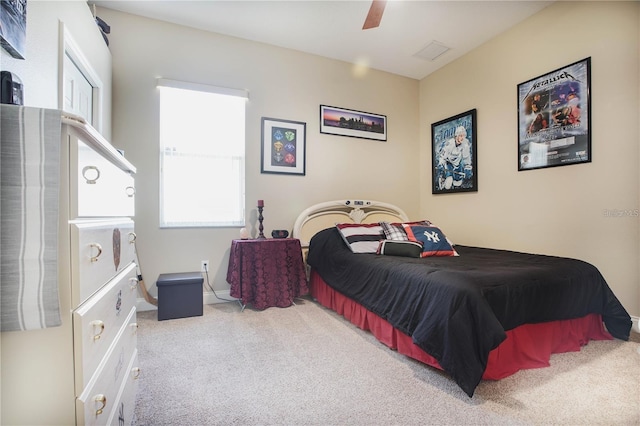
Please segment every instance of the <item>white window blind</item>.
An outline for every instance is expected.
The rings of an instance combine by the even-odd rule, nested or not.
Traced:
[[[159,79],[160,103],[160,227],[206,227],[243,226],[245,222],[244,213],[245,121],[246,91],[163,79]]]

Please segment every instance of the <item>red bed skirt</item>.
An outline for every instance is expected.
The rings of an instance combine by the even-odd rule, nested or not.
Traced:
[[[550,354],[577,351],[591,340],[613,340],[612,336],[605,329],[600,314],[590,314],[582,318],[534,324],[526,324],[506,332],[507,338],[496,348],[490,352],[487,367],[483,375],[484,380],[496,380],[507,377],[522,369],[549,367]],[[322,305],[336,312],[361,329],[369,331],[380,341],[390,348],[433,367],[442,369],[436,359],[414,344],[411,337],[396,329],[388,322],[327,285],[318,274],[312,271],[310,282],[311,295]]]

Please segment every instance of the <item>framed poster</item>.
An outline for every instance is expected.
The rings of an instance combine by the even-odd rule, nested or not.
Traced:
[[[371,139],[381,141],[387,141],[387,116],[323,105],[320,105],[320,133]]]
[[[518,85],[518,171],[590,162],[591,156],[590,58],[586,58]]]
[[[305,175],[306,139],[306,123],[301,122],[262,117],[261,173],[275,173],[284,174]]]
[[[19,59],[25,59],[26,33],[27,0],[0,0],[1,9],[0,18],[0,45],[13,57]]]
[[[451,117],[431,124],[432,138],[432,194],[467,192],[478,191],[477,170],[477,137],[476,108]]]

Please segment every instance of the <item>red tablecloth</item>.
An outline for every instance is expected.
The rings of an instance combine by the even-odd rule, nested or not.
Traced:
[[[233,240],[231,245],[227,275],[227,280],[230,284],[230,296],[240,299],[243,305],[249,304],[259,310],[271,307],[287,307],[293,303],[293,299],[307,293],[308,289],[300,242],[298,239],[289,238],[285,239],[269,239]]]

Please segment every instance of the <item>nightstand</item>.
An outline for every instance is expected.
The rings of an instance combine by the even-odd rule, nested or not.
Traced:
[[[300,242],[297,238],[287,238],[285,239],[267,239],[233,240],[230,251],[227,275],[227,280],[230,284],[230,295],[239,299],[244,308],[248,304],[259,310],[265,309],[269,307],[287,307],[293,304],[293,299],[307,293],[308,289]]]

